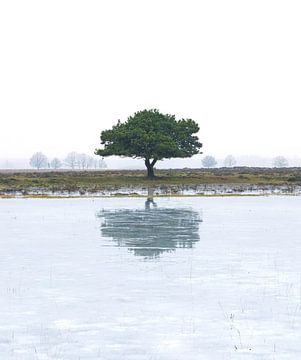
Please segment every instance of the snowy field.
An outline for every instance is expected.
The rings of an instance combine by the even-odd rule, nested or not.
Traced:
[[[111,360],[218,360],[229,359],[296,360],[301,358],[301,197],[268,197],[176,198],[157,199],[155,204],[141,199],[9,199],[0,201],[0,359],[39,360],[53,359],[70,360],[96,359]]]

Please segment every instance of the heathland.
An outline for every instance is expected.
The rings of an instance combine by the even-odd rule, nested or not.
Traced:
[[[147,179],[145,171],[141,170],[113,170],[91,171],[70,171],[64,170],[56,171],[42,170],[38,171],[26,170],[0,170],[0,195],[4,196],[19,193],[25,195],[33,193],[43,194],[78,193],[79,195],[114,191],[115,193],[121,192],[125,189],[130,189],[129,193],[135,194],[135,189],[148,188],[161,189],[165,189],[165,193],[180,193],[183,188],[198,192],[197,188],[200,187],[204,189],[207,185],[210,189],[221,187],[228,192],[240,192],[239,189],[243,191],[249,188],[266,189],[270,188],[284,187],[293,191],[297,187],[301,187],[301,168],[263,168],[237,167],[236,168],[188,169],[157,170],[155,180]]]

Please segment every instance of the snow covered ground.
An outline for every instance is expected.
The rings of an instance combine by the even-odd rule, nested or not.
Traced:
[[[145,199],[9,199],[0,201],[0,358],[25,360],[64,359],[144,360],[259,359],[265,360],[300,359],[301,352],[301,197],[266,197],[182,198],[162,198],[145,203]]]

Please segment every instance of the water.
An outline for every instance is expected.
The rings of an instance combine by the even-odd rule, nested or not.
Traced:
[[[42,359],[166,360],[227,359],[299,359],[301,350],[301,197],[228,197],[212,198],[158,199],[154,202],[141,199],[60,199],[54,200],[14,199],[0,200],[0,358],[25,360]]]

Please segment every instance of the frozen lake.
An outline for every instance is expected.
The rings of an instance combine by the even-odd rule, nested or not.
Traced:
[[[128,360],[211,360],[236,359],[289,360],[301,358],[301,197],[269,197],[177,198],[159,198],[153,203],[142,198],[106,199],[14,199],[0,200],[0,359],[41,360],[48,359],[77,360],[81,359]]]

